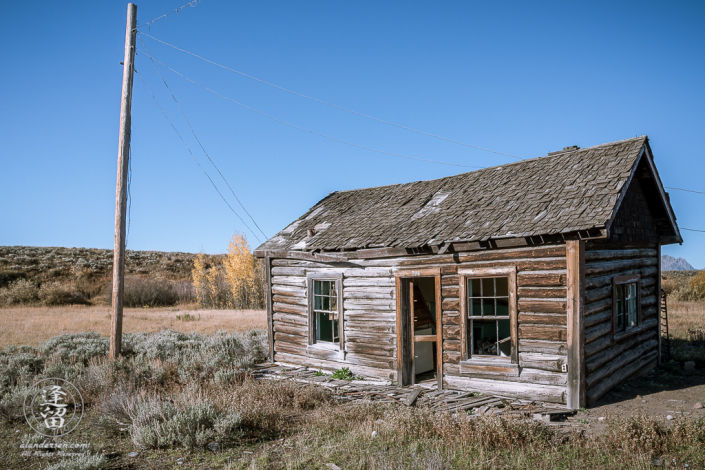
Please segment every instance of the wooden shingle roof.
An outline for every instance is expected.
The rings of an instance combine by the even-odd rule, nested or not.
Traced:
[[[273,250],[335,251],[382,247],[418,248],[456,241],[470,242],[504,238],[559,234],[578,231],[605,228],[612,219],[644,147],[648,147],[648,137],[643,136],[635,138],[489,168],[439,179],[332,193],[319,202],[306,213],[257,249],[258,253]],[[309,238],[309,229],[314,229],[315,235]]]

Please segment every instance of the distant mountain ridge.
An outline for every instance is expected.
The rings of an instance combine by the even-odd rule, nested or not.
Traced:
[[[693,266],[688,263],[685,259],[681,258],[675,258],[671,256],[667,255],[662,255],[661,260],[662,271],[681,271],[696,270]]]

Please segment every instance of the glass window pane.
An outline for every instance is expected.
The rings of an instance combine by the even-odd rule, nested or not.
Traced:
[[[333,296],[337,296],[337,285],[336,281],[331,281],[330,291],[330,295]]]
[[[511,345],[510,324],[510,320],[497,320],[498,326],[498,337],[499,355],[504,357],[511,356]]]
[[[337,297],[330,297],[330,309],[334,311],[337,311]]]
[[[623,291],[623,285],[617,285],[616,288],[616,292],[615,296],[617,301],[619,302],[623,297],[622,293]]]
[[[493,298],[484,298],[482,299],[483,305],[483,316],[493,316],[495,315],[494,300]]]
[[[497,278],[496,281],[496,295],[499,297],[508,297],[508,278]]]
[[[469,296],[472,297],[480,297],[481,295],[481,286],[480,288],[481,283],[480,279],[471,279],[469,283]]]
[[[497,325],[495,321],[477,321],[475,324],[475,330],[477,330],[479,334],[476,339],[477,354],[482,355],[497,355]]]
[[[318,323],[317,328],[318,336],[318,340],[326,342],[333,342],[333,321],[329,319],[328,313],[318,313]]]
[[[496,314],[499,316],[508,316],[509,314],[509,302],[507,298],[498,298],[496,301],[497,311],[496,309]]]
[[[333,336],[333,341],[337,343],[340,339],[339,338],[339,325],[338,320],[333,320],[332,322]]]
[[[319,292],[323,295],[329,295],[329,291],[330,283],[329,281],[322,281],[321,284],[321,292]]]
[[[471,310],[470,312],[470,316],[480,316],[482,315],[481,308],[481,299],[477,298],[472,298],[471,301],[470,306]]]
[[[321,281],[317,281],[315,280],[313,281],[314,289],[314,294],[320,294],[321,292]]]
[[[321,297],[317,295],[314,295],[314,310],[321,310],[322,308],[322,306]]]
[[[494,297],[494,279],[492,278],[485,278],[483,279],[482,280],[482,296],[485,297]],[[487,315],[487,313],[484,314]]]
[[[326,310],[326,311],[330,310],[330,301],[329,297],[321,297],[321,310]]]

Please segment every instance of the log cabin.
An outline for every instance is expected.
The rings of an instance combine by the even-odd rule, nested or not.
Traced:
[[[660,362],[660,246],[682,242],[675,216],[655,165],[647,136],[585,148],[571,147],[540,157],[434,180],[331,193],[254,252],[265,259],[270,358],[275,362],[332,370],[347,367],[356,374],[391,380],[403,385],[432,381],[442,388],[472,391],[565,405],[573,410],[593,403],[616,385],[649,372]]]

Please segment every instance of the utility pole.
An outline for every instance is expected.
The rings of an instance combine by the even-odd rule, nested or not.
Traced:
[[[109,357],[114,360],[121,354],[125,254],[127,187],[131,126],[131,104],[133,80],[136,32],[136,14],[137,8],[136,4],[129,3],[127,9],[127,21],[125,43],[122,93],[121,102],[116,192],[115,229],[113,275],[111,334]]]

